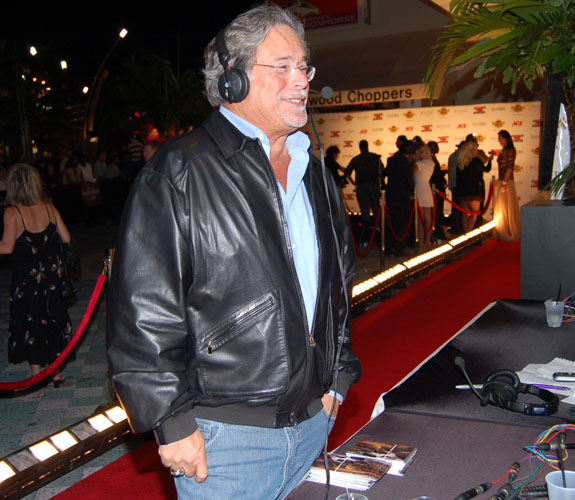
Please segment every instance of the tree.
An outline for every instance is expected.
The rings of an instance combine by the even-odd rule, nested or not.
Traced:
[[[502,79],[503,83],[510,83],[513,94],[519,82],[523,82],[528,89],[533,89],[534,81],[541,78],[547,73],[563,75],[563,98],[567,109],[571,139],[571,159],[575,156],[574,144],[575,112],[575,0],[452,0],[449,5],[453,20],[442,30],[432,51],[432,56],[424,78],[431,96],[439,80],[454,70],[475,61],[480,63],[473,77],[479,78],[486,75]],[[573,162],[546,187],[554,192],[575,178],[575,163]]]
[[[99,106],[96,127],[101,137],[118,128],[131,130],[140,125],[133,118],[138,115],[140,120],[152,122],[162,133],[167,134],[171,131],[186,130],[199,124],[209,113],[210,107],[202,93],[203,83],[197,70],[187,69],[179,76],[174,73],[168,61],[153,53],[141,53],[127,58],[119,70],[111,74],[110,81],[105,84],[107,89],[102,95]]]

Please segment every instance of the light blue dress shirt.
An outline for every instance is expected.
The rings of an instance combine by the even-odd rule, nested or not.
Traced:
[[[287,190],[277,181],[282,200],[288,228],[291,248],[297,275],[303,297],[308,325],[311,333],[316,304],[318,284],[318,246],[313,214],[303,179],[309,162],[309,156],[308,151],[310,143],[308,136],[300,131],[296,131],[287,137],[286,142],[291,160],[288,169]],[[269,139],[261,130],[221,105],[219,111],[239,130],[247,137],[259,140],[269,160],[270,156],[270,148]],[[328,394],[335,397],[343,404],[343,396],[330,390]]]
[[[288,169],[287,186],[285,191],[278,180],[278,187],[281,194],[289,235],[291,248],[298,279],[304,302],[308,326],[311,333],[317,297],[318,281],[318,247],[313,213],[303,179],[309,163],[309,155],[308,151],[310,144],[308,136],[299,130],[287,136],[286,143],[291,160]],[[270,146],[268,138],[261,130],[224,107],[222,105],[219,110],[232,124],[246,136],[253,139],[259,139],[268,159],[270,158]]]

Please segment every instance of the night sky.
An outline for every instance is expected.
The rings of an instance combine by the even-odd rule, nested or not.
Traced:
[[[168,11],[141,7],[130,12],[116,12],[107,8],[107,17],[103,17],[103,7],[111,4],[96,4],[93,15],[87,11],[73,16],[67,11],[57,12],[53,8],[44,12],[34,10],[32,15],[22,7],[11,16],[0,12],[0,40],[6,40],[9,47],[26,55],[27,46],[34,45],[46,55],[46,60],[57,65],[60,59],[67,59],[70,77],[90,83],[104,57],[116,39],[121,28],[125,27],[129,32],[128,36],[119,43],[110,59],[109,65],[113,65],[129,54],[145,50],[154,51],[170,61],[175,70],[191,67],[201,68],[203,48],[217,32],[238,14],[248,9],[255,1],[218,2],[209,0],[204,2],[188,2],[186,7],[165,3],[172,8]]]

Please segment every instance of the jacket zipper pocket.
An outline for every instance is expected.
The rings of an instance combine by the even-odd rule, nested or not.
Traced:
[[[216,328],[216,332],[212,332],[212,336],[207,344],[207,350],[208,354],[212,354],[214,350],[216,350],[227,342],[235,337],[241,330],[243,326],[253,320],[273,306],[275,302],[274,297],[270,297],[254,307],[241,316],[229,326],[226,324]]]

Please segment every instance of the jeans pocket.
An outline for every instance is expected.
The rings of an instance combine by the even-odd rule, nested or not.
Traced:
[[[196,422],[198,427],[204,438],[206,449],[214,442],[223,430],[223,424],[216,422],[208,420],[196,418]]]

